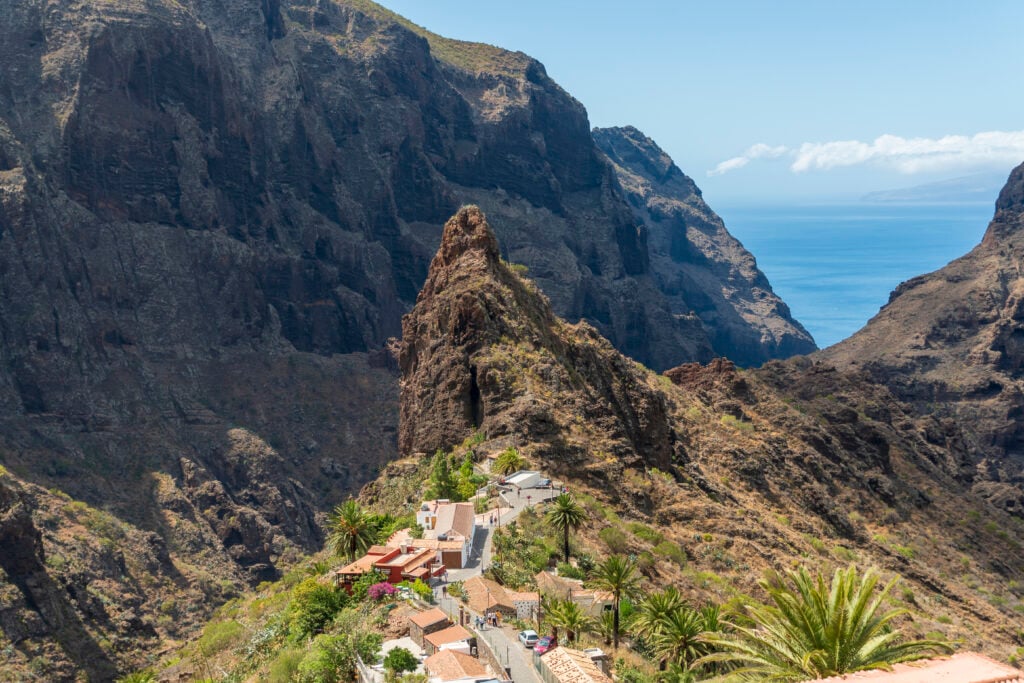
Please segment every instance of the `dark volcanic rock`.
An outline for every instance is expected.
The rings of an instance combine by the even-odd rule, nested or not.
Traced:
[[[757,267],[754,257],[727,231],[723,222],[704,201],[698,188],[653,141],[634,127],[597,129],[593,131],[595,141],[614,166],[617,177],[637,217],[647,229],[652,274],[660,291],[664,292],[676,316],[696,315],[702,323],[715,353],[743,365],[758,365],[770,359],[809,353],[817,349],[810,335],[792,316],[787,305],[773,292],[767,279]]]
[[[1024,165],[1015,168],[996,202],[995,214],[980,244],[968,254],[933,273],[916,277],[900,285],[892,294],[888,303],[862,330],[840,344],[821,352],[822,357],[842,368],[860,369],[924,412],[954,419],[965,432],[977,471],[976,488],[1001,508],[1024,517],[1024,354],[1024,281],[1019,270],[1024,248]]]

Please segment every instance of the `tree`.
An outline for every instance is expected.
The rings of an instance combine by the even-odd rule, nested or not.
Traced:
[[[383,665],[392,678],[397,678],[401,673],[415,671],[419,664],[418,658],[409,650],[401,647],[396,647],[389,651],[383,660]]]
[[[570,553],[569,542],[569,532],[581,526],[586,515],[585,511],[568,493],[562,493],[555,499],[545,515],[546,522],[563,533],[563,544],[565,561],[568,562]]]
[[[593,631],[596,626],[594,619],[585,613],[578,604],[570,600],[554,600],[549,606],[546,613],[546,620],[553,629],[556,637],[558,627],[566,630],[566,641],[573,644],[581,633]]]
[[[315,578],[307,578],[296,586],[292,592],[292,598],[289,608],[289,617],[292,633],[298,640],[321,632],[324,628],[345,605],[346,597],[344,593],[330,586],[322,584]]]
[[[516,448],[509,447],[497,456],[491,469],[496,473],[502,475],[513,473],[521,469],[525,464],[525,460]]]
[[[458,481],[452,470],[452,464],[449,455],[439,448],[432,458],[429,496],[436,499],[447,499],[454,500],[458,498]]]
[[[686,605],[683,599],[676,587],[670,586],[664,590],[648,595],[640,604],[638,612],[632,623],[632,631],[636,634],[651,640],[661,627],[668,614]]]
[[[613,649],[618,650],[620,628],[620,602],[623,597],[631,597],[637,594],[640,582],[635,563],[622,555],[612,555],[596,566],[593,583],[595,587],[611,592],[613,596]]]
[[[880,578],[877,569],[869,569],[859,578],[855,567],[836,570],[828,587],[820,574],[813,578],[803,566],[782,576],[772,572],[759,582],[773,604],[752,603],[746,606],[747,623],[735,624],[733,634],[710,634],[705,639],[721,651],[702,657],[701,662],[735,662],[741,666],[736,672],[771,681],[798,681],[878,668],[890,669],[892,664],[918,659],[951,649],[948,643],[934,640],[900,641],[900,634],[892,622],[907,611],[903,609],[883,610],[882,604],[898,581],[898,576],[874,594]]]
[[[653,635],[652,644],[663,667],[675,664],[687,668],[700,657],[708,653],[709,648],[701,638],[705,631],[704,620],[701,613],[684,604],[668,613],[662,618],[659,629]]]
[[[350,562],[354,560],[358,552],[364,552],[376,539],[377,530],[370,516],[360,507],[356,501],[350,498],[335,508],[329,519],[329,528],[328,545],[336,555],[345,555]]]

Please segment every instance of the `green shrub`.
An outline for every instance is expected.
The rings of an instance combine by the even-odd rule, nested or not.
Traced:
[[[419,659],[411,652],[407,649],[400,647],[396,647],[389,651],[383,660],[383,667],[394,676],[406,672],[412,672],[419,666]]]
[[[411,590],[421,599],[427,602],[433,602],[433,590],[425,583],[421,579],[416,579],[411,586]]]
[[[207,657],[224,650],[239,641],[244,633],[244,627],[236,621],[231,620],[227,621],[217,622],[208,624],[199,640],[199,648],[202,654]]]
[[[681,567],[685,567],[687,563],[687,556],[685,551],[678,545],[669,541],[663,541],[655,546],[654,552],[667,558],[674,562]]]
[[[625,533],[619,528],[615,526],[611,526],[603,529],[598,534],[600,539],[602,540],[612,553],[621,554],[626,552],[628,548],[628,540]]]
[[[267,679],[269,683],[290,683],[293,679],[298,670],[299,665],[303,658],[305,653],[302,649],[294,648],[287,648],[282,650],[270,665]]]
[[[292,635],[299,639],[321,632],[345,604],[345,594],[329,586],[321,584],[314,577],[303,581],[293,589],[290,609],[290,623]]]
[[[665,540],[663,535],[651,528],[641,523],[634,522],[629,525],[630,531],[639,538],[653,545],[657,545]]]
[[[754,427],[751,423],[737,419],[735,416],[726,414],[721,417],[721,423],[724,425],[740,431],[748,432],[753,431]]]
[[[557,565],[558,575],[566,578],[582,580],[586,578],[586,573],[580,569],[566,562],[561,562]]]
[[[380,634],[357,629],[347,631],[337,635],[320,635],[314,641],[312,646],[298,665],[296,680],[300,683],[333,683],[353,680],[356,672],[356,656],[361,657],[364,662],[376,662],[379,656],[380,648],[383,638]]]

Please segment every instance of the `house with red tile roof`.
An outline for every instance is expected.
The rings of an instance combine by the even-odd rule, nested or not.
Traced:
[[[441,650],[448,649],[458,650],[468,654],[475,651],[477,644],[475,635],[460,625],[454,625],[424,636],[424,650],[429,656]]]
[[[469,607],[475,613],[483,616],[499,613],[506,617],[514,617],[526,620],[536,618],[540,604],[540,595],[535,592],[522,592],[510,590],[492,580],[477,576],[464,581],[462,589]]]
[[[446,614],[438,608],[432,609],[418,613],[409,617],[410,638],[422,648],[424,644],[424,637],[429,634],[448,628],[451,624],[451,622]]]
[[[535,663],[542,679],[547,683],[612,683],[613,679],[607,676],[586,652],[564,647],[556,647],[539,656],[535,656]]]
[[[441,650],[427,658],[424,662],[424,667],[428,675],[440,683],[494,678],[481,661],[469,655],[452,650]]]
[[[450,568],[464,568],[468,562],[476,529],[474,504],[466,502],[454,503],[446,499],[423,502],[417,514],[417,522],[423,529],[425,539],[443,541],[458,541],[461,545],[459,554],[449,551],[443,553],[442,562]]]
[[[435,561],[435,551],[402,545],[394,548],[379,546],[372,546],[364,556],[345,566],[337,569],[333,573],[337,584],[350,591],[352,584],[364,575],[372,571],[382,572],[384,576],[383,580],[393,584],[420,579],[427,583],[432,576],[436,576],[444,571],[444,567]]]

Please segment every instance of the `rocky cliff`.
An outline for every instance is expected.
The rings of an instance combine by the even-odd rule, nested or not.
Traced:
[[[111,611],[131,610],[159,638],[179,637],[232,587],[271,578],[295,554],[320,547],[322,512],[367,481],[395,452],[397,428],[397,375],[383,344],[397,333],[424,280],[446,218],[463,202],[476,202],[500,220],[504,259],[524,264],[561,316],[587,320],[620,349],[655,368],[714,356],[719,337],[702,297],[688,308],[675,280],[660,276],[647,228],[633,213],[616,171],[594,143],[585,110],[526,55],[436,37],[367,1],[136,0],[91,3],[0,0],[0,445],[0,460],[22,495],[17,521],[27,514],[41,534],[39,561],[51,580],[8,578],[0,604],[13,662],[48,661],[55,681],[73,669],[75,655],[56,634],[72,612],[95,642],[125,645],[102,648],[116,669],[140,660],[129,644],[137,621],[99,618],[82,590],[97,563],[69,543],[82,524],[54,510],[83,505],[130,527],[110,543],[156,533],[170,558],[141,573],[109,571]],[[194,587],[189,597],[201,612],[186,618],[133,595],[150,583]],[[8,631],[5,624],[31,619],[42,593],[72,611],[50,611],[39,629]],[[765,336],[766,357],[794,350]]]
[[[1022,525],[978,494],[967,436],[954,421],[921,414],[866,377],[806,359],[769,363],[759,370],[740,371],[728,360],[682,365],[659,376],[624,357],[586,323],[569,324],[557,317],[537,287],[500,261],[497,241],[478,207],[466,207],[447,223],[441,245],[414,310],[403,320],[400,448],[413,456],[455,446],[479,431],[486,439],[473,450],[485,454],[516,444],[533,465],[567,483],[588,508],[588,523],[583,533],[595,547],[647,557],[643,570],[657,585],[675,581],[694,598],[726,599],[732,589],[750,590],[760,568],[790,566],[795,562],[876,564],[904,576],[910,586],[903,596],[913,613],[913,632],[938,631],[1002,657],[1016,648],[1015,609],[1021,605]],[[687,562],[658,561],[657,537],[685,550]],[[372,499],[386,486],[386,478],[365,492]]]
[[[703,324],[714,352],[744,366],[758,365],[770,359],[810,353],[816,348],[810,335],[791,315],[787,305],[776,295],[753,257],[727,230],[722,220],[705,202],[698,187],[655,142],[633,127],[597,129],[593,131],[596,143],[612,164],[619,182],[637,218],[647,230],[652,275],[660,291],[666,295],[674,315],[697,315]]]
[[[995,213],[981,243],[968,254],[933,273],[916,277],[898,286],[877,316],[851,338],[820,353],[821,358],[842,368],[860,370],[921,410],[953,421],[963,429],[977,474],[975,488],[999,507],[1024,517],[1024,407],[1024,283],[1019,266],[1024,253],[1024,164],[1012,172],[996,203]]]

